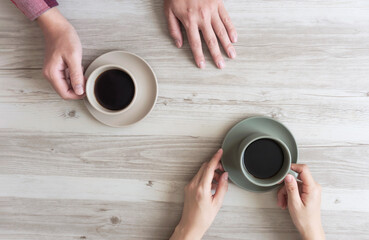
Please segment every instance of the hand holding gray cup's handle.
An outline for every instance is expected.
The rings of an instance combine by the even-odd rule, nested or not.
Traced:
[[[299,173],[296,172],[290,169],[288,172],[288,174],[292,175],[296,180],[297,182],[301,182],[302,184],[302,182],[299,178],[298,180]]]

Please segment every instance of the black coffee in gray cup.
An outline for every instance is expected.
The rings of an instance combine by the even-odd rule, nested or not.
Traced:
[[[282,149],[279,144],[271,139],[258,139],[250,144],[244,151],[244,163],[247,170],[250,174],[257,178],[261,179],[265,179],[270,178],[276,175],[281,169],[283,165],[284,159],[284,154]]]

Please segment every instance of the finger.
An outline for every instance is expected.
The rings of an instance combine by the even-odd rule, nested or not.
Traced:
[[[300,196],[296,179],[292,176],[293,175],[288,174],[285,179],[285,186],[288,198],[288,205],[292,205],[291,204],[295,207],[302,204],[302,202]]]
[[[236,57],[236,52],[231,42],[227,32],[221,20],[218,15],[214,17],[213,16],[212,25],[214,30],[223,47],[227,54],[229,58],[233,58],[232,59]]]
[[[83,73],[81,62],[82,61],[80,57],[75,56],[71,56],[71,57],[65,59],[69,69],[71,84],[75,93],[78,95],[80,95],[84,94],[84,87],[85,83]]]
[[[213,60],[217,66],[217,67],[221,69],[225,67],[225,63],[222,56],[219,48],[218,41],[211,25],[209,24],[205,24],[205,25],[201,27],[201,29],[205,42],[206,42],[209,49],[210,53],[212,56]]]
[[[181,30],[179,21],[172,11],[169,9],[170,10],[166,11],[166,15],[168,23],[168,26],[169,32],[171,36],[174,40],[175,41],[175,45],[179,48],[181,47],[183,42]]]
[[[280,188],[277,194],[277,204],[280,208],[285,209],[287,204],[286,199],[287,194],[286,187],[284,186]]]
[[[58,69],[54,67],[49,67],[51,68],[45,68],[44,71],[45,78],[49,80],[55,90],[62,98],[66,100],[79,99],[83,98],[85,96],[80,96],[75,94],[72,88],[71,90],[66,80],[65,74],[64,71],[58,70]]]
[[[214,201],[216,205],[220,207],[222,205],[224,197],[228,189],[228,172],[224,172],[221,176],[217,186],[216,191],[214,195],[213,200]]]
[[[233,43],[237,42],[238,38],[238,36],[234,26],[233,25],[223,3],[221,3],[218,9],[219,13],[219,15],[224,25],[227,30],[228,35],[230,39]]]
[[[204,171],[205,167],[206,168],[208,164],[208,162],[204,162],[201,166],[199,170],[192,180],[192,182],[195,182],[196,184],[196,185],[201,181]]]
[[[315,182],[313,178],[307,165],[303,164],[292,164],[291,167],[291,169],[299,174],[299,178],[301,179],[303,186],[304,187],[310,188],[311,187],[315,184]]]
[[[220,149],[214,155],[212,158],[209,162],[207,166],[204,170],[203,176],[202,179],[202,183],[206,186],[204,187],[210,186],[211,181],[212,182],[215,172],[216,169],[217,171],[218,164],[220,161],[223,151],[224,150]]]
[[[202,49],[201,40],[198,28],[196,25],[192,25],[188,28],[186,28],[187,35],[190,46],[196,63],[198,67],[202,69],[205,68],[205,61]]]

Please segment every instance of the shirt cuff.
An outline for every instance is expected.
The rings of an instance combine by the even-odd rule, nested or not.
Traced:
[[[32,21],[36,19],[45,12],[51,8],[52,8],[59,5],[58,4],[56,0],[12,0],[12,1],[17,7],[17,8],[21,10],[26,17]]]

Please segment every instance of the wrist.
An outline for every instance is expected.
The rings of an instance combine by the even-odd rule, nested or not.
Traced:
[[[306,230],[300,232],[301,235],[303,240],[324,240],[325,238],[324,230],[323,229],[321,224],[318,225],[314,227],[307,228]]]
[[[192,228],[185,225],[180,222],[176,227],[174,232],[170,240],[201,240],[202,237],[204,233],[201,231],[200,231],[197,229]]]
[[[42,14],[42,15],[38,17],[37,21],[45,36],[51,35],[54,33],[62,31],[69,28],[70,24],[58,10],[55,6],[54,8],[51,9]]]

